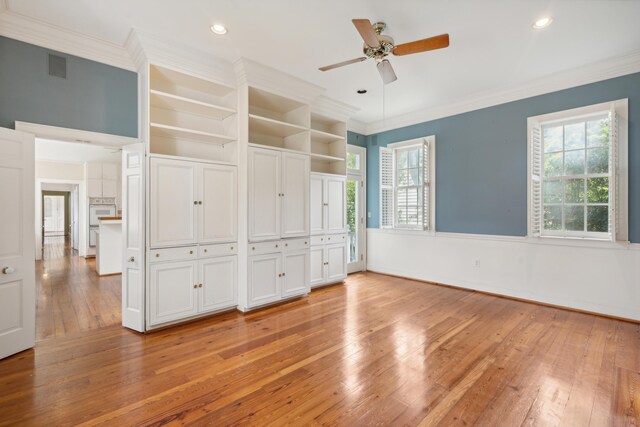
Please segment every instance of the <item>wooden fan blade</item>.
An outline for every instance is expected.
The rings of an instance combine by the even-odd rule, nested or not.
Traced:
[[[322,67],[319,68],[320,71],[326,71],[340,67],[363,61],[367,59],[367,57],[362,57],[354,59],[346,61],[345,61],[331,65],[326,66]]]
[[[397,80],[397,77],[390,62],[386,59],[381,61],[376,65],[380,74],[385,85],[393,82]]]
[[[357,30],[367,46],[374,48],[380,48],[380,43],[371,23],[368,19],[353,19],[352,21]]]
[[[449,47],[449,34],[443,34],[441,35],[398,45],[392,51],[394,55],[405,55],[418,53],[438,49]]]

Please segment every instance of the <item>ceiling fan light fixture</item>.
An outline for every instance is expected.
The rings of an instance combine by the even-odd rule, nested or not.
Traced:
[[[228,31],[226,27],[222,24],[218,23],[214,23],[210,28],[213,33],[219,35],[223,35],[227,33]]]
[[[532,24],[532,28],[535,29],[542,29],[547,27],[550,26],[553,21],[553,17],[547,16],[541,18],[537,20]]]

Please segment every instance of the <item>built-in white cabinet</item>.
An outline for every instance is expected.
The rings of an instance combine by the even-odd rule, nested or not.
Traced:
[[[150,248],[165,247],[203,243],[233,242],[237,240],[237,171],[235,166],[211,164],[153,157],[150,161],[149,206]]]
[[[310,163],[308,155],[292,153],[254,147],[250,147],[248,155],[249,187],[249,240],[253,242],[309,235],[309,183]]]
[[[149,260],[149,326],[152,327],[182,320],[190,317],[236,307],[237,301],[237,260],[235,244],[223,244],[221,245],[195,246],[152,250],[148,252]]]
[[[249,245],[248,270],[248,308],[252,308],[308,293],[310,289],[310,239],[292,239],[258,243]]]
[[[310,254],[310,284],[312,288],[342,281],[347,277],[347,245],[346,234],[335,234],[331,235],[313,236]]]
[[[324,174],[312,173],[310,179],[310,210],[311,234],[315,235],[331,233],[346,233],[346,178],[342,176]]]

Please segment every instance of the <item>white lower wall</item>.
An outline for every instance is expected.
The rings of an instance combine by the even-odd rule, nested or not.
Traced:
[[[367,229],[367,266],[368,270],[467,288],[631,319],[640,320],[640,245],[601,242],[577,241],[570,242],[536,238],[469,235],[449,233],[434,233],[376,229]]]

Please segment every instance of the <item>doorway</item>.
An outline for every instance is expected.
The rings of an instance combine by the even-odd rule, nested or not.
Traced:
[[[366,206],[366,148],[352,145],[348,145],[347,150],[347,199],[348,259],[348,273],[352,273],[366,270],[366,222],[365,218]]]
[[[65,184],[50,184],[42,183],[41,202],[42,210],[41,214],[42,242],[42,259],[53,259],[77,255],[77,246],[72,245],[76,239],[74,235],[74,223],[76,219],[73,214],[77,212],[77,206],[73,206],[73,202],[78,202],[72,198],[72,192],[77,190],[77,185]],[[50,190],[51,187],[57,188],[58,191]]]

